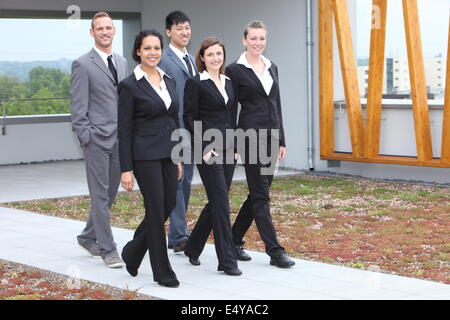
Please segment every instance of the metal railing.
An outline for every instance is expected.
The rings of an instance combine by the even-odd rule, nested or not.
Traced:
[[[2,112],[2,118],[1,116],[2,124],[1,129],[3,137],[6,134],[7,118],[8,114],[7,109],[7,104],[10,102],[17,102],[34,101],[38,101],[59,100],[70,100],[70,98],[68,97],[53,97],[51,98],[20,98],[4,99],[0,99],[0,104]]]

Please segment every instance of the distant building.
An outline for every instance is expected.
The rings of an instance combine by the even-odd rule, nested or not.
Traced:
[[[366,97],[368,89],[369,70],[369,66],[367,65],[358,65],[357,69],[358,75],[358,79],[359,83],[360,93],[362,97]],[[387,94],[387,87],[386,76],[387,76],[386,69],[386,65],[384,68],[383,94]]]
[[[383,94],[386,95],[403,95],[401,96],[409,95],[411,91],[409,72],[408,57],[393,57],[391,58],[386,58],[385,62],[383,88]],[[440,55],[438,56],[424,59],[426,83],[429,97],[434,97],[438,99],[443,97],[445,88],[446,68],[446,57]],[[362,62],[358,66],[358,77],[361,94],[361,96],[365,97],[367,93],[368,83],[369,67],[364,60],[359,60]]]

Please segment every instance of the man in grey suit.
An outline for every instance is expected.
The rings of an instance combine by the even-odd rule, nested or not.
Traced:
[[[186,14],[180,11],[173,11],[166,18],[166,33],[170,40],[169,46],[163,53],[159,67],[168,75],[176,81],[176,87],[179,99],[179,117],[180,127],[184,129],[183,116],[183,102],[185,82],[197,73],[194,57],[188,53],[186,48],[191,38],[190,19]],[[190,195],[194,164],[192,163],[183,163],[183,178],[178,184],[176,205],[170,216],[170,220],[168,240],[168,247],[173,248],[175,253],[183,251],[189,236],[186,220],[186,213]],[[184,152],[190,152],[190,143],[189,139],[183,139]]]
[[[72,75],[70,92],[71,96],[71,111],[72,125],[81,143],[84,155],[87,179],[91,203],[88,221],[85,228],[77,238],[79,245],[93,256],[101,256],[106,265],[111,268],[122,268],[124,264],[118,255],[111,228],[109,212],[117,192],[120,180],[120,169],[117,138],[117,115],[118,101],[117,84],[127,76],[127,63],[124,58],[112,52],[112,43],[115,31],[112,19],[106,12],[99,12],[92,18],[90,33],[95,41],[94,47],[91,51],[75,60],[72,65]]]

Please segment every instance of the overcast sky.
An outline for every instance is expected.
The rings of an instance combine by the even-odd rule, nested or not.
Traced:
[[[440,54],[446,55],[447,49],[449,23],[450,5],[450,0],[418,0],[420,25],[423,50],[426,57],[431,57]],[[386,50],[386,55],[391,56],[399,55],[406,56],[406,45],[404,23],[402,7],[402,0],[388,0],[387,23]],[[372,4],[372,0],[357,0],[358,11],[357,34],[357,55],[360,57],[369,57]]]
[[[78,21],[63,19],[0,19],[1,41],[0,60],[19,61],[48,60],[57,60],[61,58],[74,59],[90,50],[93,46],[93,38],[89,35],[90,20],[78,20]],[[113,50],[117,53],[122,54],[122,21],[114,21],[117,32],[113,42]]]

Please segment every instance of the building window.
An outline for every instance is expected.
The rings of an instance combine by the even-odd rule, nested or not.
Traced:
[[[70,28],[67,19],[30,19],[20,18],[14,19],[0,18],[0,30],[27,30],[27,38],[25,42],[13,32],[2,32],[2,49],[0,53],[0,98],[9,100],[3,103],[7,116],[51,114],[63,114],[70,113],[70,102],[69,95],[71,76],[71,64],[74,59],[90,50],[93,45],[93,41],[88,32],[91,23],[90,19],[79,20],[79,28]],[[116,27],[116,35],[114,39],[114,48],[118,54],[122,54],[122,20],[113,20]],[[0,117],[4,112],[0,107]]]

